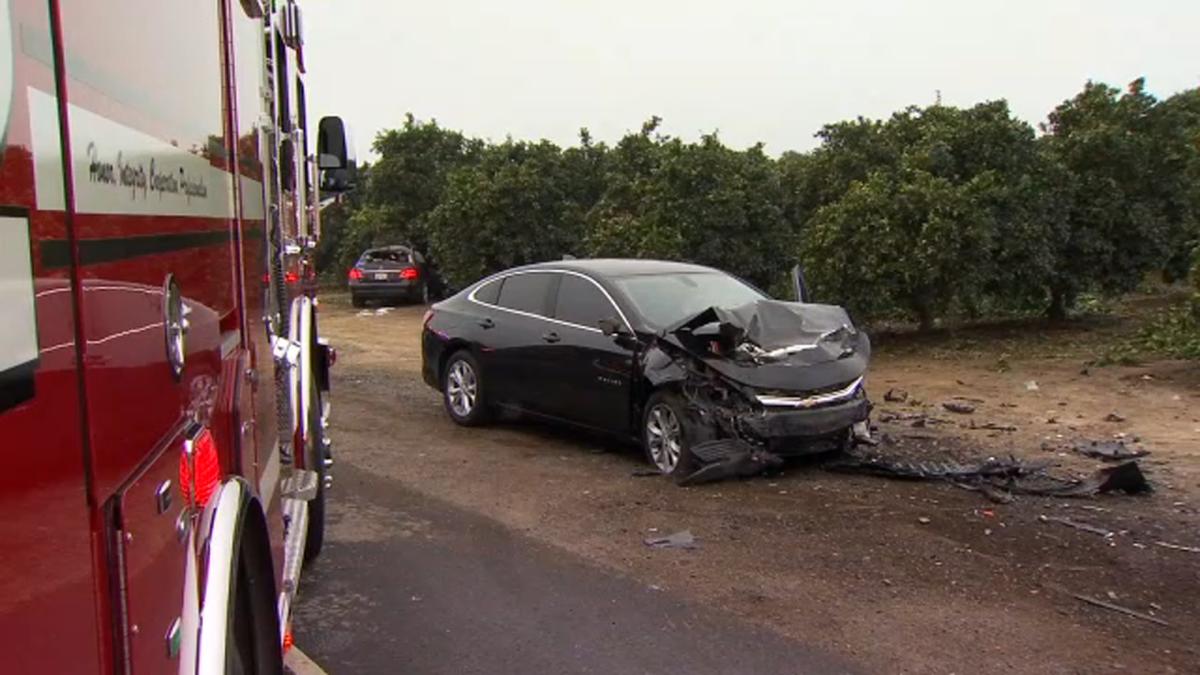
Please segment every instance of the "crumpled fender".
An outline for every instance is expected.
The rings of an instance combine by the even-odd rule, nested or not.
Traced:
[[[643,375],[654,389],[666,384],[682,382],[687,379],[687,372],[678,362],[656,344],[652,344],[640,354],[640,369]]]

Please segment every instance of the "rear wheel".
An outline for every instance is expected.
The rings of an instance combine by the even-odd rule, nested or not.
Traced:
[[[265,564],[260,551],[250,541],[243,541],[239,547],[235,563],[233,587],[231,591],[230,613],[226,626],[226,663],[225,672],[234,675],[283,675],[282,652],[279,640],[279,626],[273,603],[273,578],[270,564]]]
[[[690,450],[691,435],[678,397],[671,392],[661,391],[654,393],[648,400],[644,410],[641,433],[643,446],[648,460],[662,473],[666,475],[685,474],[694,463]]]
[[[324,441],[324,430],[321,423],[321,415],[322,405],[319,391],[314,381],[310,383],[309,408],[307,415],[307,437],[305,441],[305,454],[306,469],[316,471],[318,476],[317,493],[308,504],[308,523],[304,555],[305,564],[311,562],[319,555],[322,548],[325,525],[326,497],[325,483],[327,453]]]
[[[448,359],[442,380],[443,401],[447,411],[453,421],[464,426],[475,426],[485,423],[491,417],[484,394],[482,373],[477,361],[471,353],[465,349],[453,353]]]
[[[351,293],[351,303],[354,308],[360,308],[364,307],[366,303],[364,299],[358,296],[357,294]]]

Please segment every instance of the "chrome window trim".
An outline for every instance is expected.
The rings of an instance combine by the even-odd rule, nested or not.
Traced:
[[[860,376],[845,387],[833,392],[805,397],[800,397],[761,395],[756,396],[758,402],[765,406],[772,407],[780,407],[806,409],[851,398],[862,385],[864,377]]]
[[[582,330],[603,334],[600,329],[520,310],[505,307],[478,300],[475,296],[479,289],[490,283],[511,277],[526,274],[566,274],[582,278],[593,284],[605,297],[616,311],[631,334],[635,332],[624,313],[606,289],[588,275],[571,270],[559,269],[533,269],[498,274],[478,283],[472,291],[468,294],[467,299],[476,304],[522,316],[541,320]]]

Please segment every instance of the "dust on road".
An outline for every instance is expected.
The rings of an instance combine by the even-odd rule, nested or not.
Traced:
[[[335,299],[322,301],[321,328],[340,351],[334,374],[333,435],[337,462],[492,519],[504,527],[628,577],[840,655],[878,672],[1196,672],[1200,657],[1200,555],[1154,545],[1159,539],[1193,545],[1200,542],[1193,476],[1182,442],[1151,468],[1150,479],[1165,477],[1170,486],[1147,498],[1119,497],[1069,501],[1027,497],[1002,506],[950,486],[837,475],[794,464],[782,476],[685,489],[657,477],[633,477],[644,466],[638,451],[620,443],[519,421],[466,430],[448,421],[438,396],[420,380],[419,328],[424,307],[406,307],[382,314],[360,315]],[[871,370],[873,399],[882,400],[882,389],[899,386],[946,396],[957,379],[985,380],[973,365],[942,360],[920,367],[907,355],[889,362],[886,350]],[[700,548],[687,552],[652,550],[641,543],[648,536],[687,529],[697,536]],[[1067,400],[1080,415],[1108,402],[1103,393],[1070,391],[1043,373],[1057,400]],[[1089,595],[1155,615],[1171,624],[1165,628],[1080,602],[1071,593]],[[1108,538],[1038,520],[1040,515],[1067,516],[1117,532]],[[332,541],[377,536],[376,525],[344,525],[345,518],[331,532]],[[996,415],[1026,423],[1043,401],[1001,408],[991,392]],[[927,430],[931,452],[941,442],[984,435],[940,428]],[[396,522],[393,526],[419,535],[420,523]],[[994,387],[1022,381],[1016,369]],[[1040,430],[1016,434],[1022,439],[1043,435]],[[1178,396],[1195,395],[1183,385]]]

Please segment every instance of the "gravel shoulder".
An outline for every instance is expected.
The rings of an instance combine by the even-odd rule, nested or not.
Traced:
[[[457,427],[446,417],[437,394],[421,383],[418,335],[423,307],[404,307],[382,314],[361,315],[334,296],[322,301],[322,330],[340,351],[334,377],[333,434],[337,463],[494,521],[496,525],[647,587],[653,586],[699,605],[733,614],[776,635],[805,642],[875,672],[1041,673],[1196,672],[1200,654],[1200,554],[1158,546],[1158,540],[1200,547],[1196,432],[1197,370],[1170,364],[1079,373],[1078,363],[1012,359],[1005,372],[996,374],[992,355],[927,357],[903,350],[880,350],[869,385],[882,410],[917,411],[950,420],[918,431],[902,423],[885,425],[885,432],[920,436],[911,440],[935,457],[944,444],[1054,458],[1072,468],[1085,467],[1072,453],[1042,443],[1115,433],[1139,436],[1154,452],[1145,467],[1160,489],[1153,496],[1069,500],[1025,497],[1002,505],[948,485],[833,474],[805,465],[792,465],[780,476],[683,489],[657,477],[634,477],[644,466],[636,449],[584,434],[517,421],[474,430]],[[1017,426],[1015,433],[978,430],[937,407],[953,395],[981,399],[972,418]],[[689,552],[648,549],[643,538],[685,529],[695,533],[700,547]],[[1071,594],[1091,596],[1166,620],[1166,627],[1083,603]],[[1038,520],[1040,515],[1064,516],[1115,531],[1108,538]],[[884,390],[907,389],[908,402],[882,404]],[[339,484],[335,499],[354,501],[353,486]],[[1129,421],[1122,427],[1102,419],[1115,409]],[[1062,425],[1045,423],[1050,409],[1062,412]],[[1036,392],[1023,386],[1031,378],[1039,382]]]

